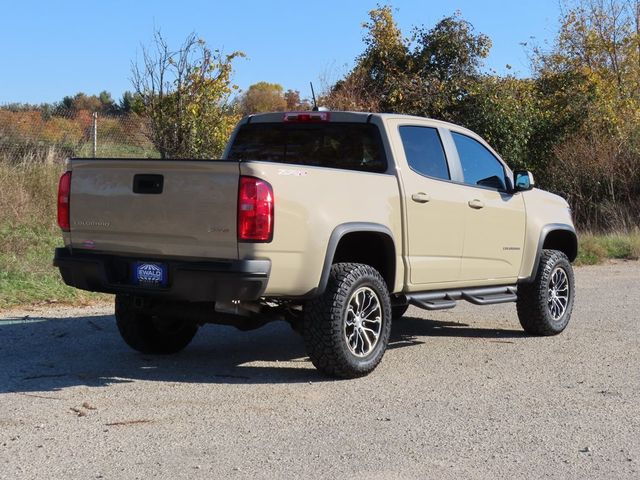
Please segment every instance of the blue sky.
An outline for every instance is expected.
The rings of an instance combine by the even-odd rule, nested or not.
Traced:
[[[141,44],[149,45],[154,28],[160,28],[170,44],[177,46],[193,30],[211,46],[227,52],[243,50],[249,58],[237,60],[234,80],[242,89],[258,81],[275,82],[300,91],[303,97],[309,96],[308,81],[313,81],[317,90],[337,79],[353,65],[354,58],[363,50],[363,22],[367,20],[367,13],[379,3],[388,3],[396,9],[394,16],[406,36],[414,25],[433,26],[438,20],[459,10],[464,18],[473,24],[477,32],[485,33],[492,39],[493,47],[486,66],[504,74],[506,63],[513,66],[512,72],[522,76],[529,75],[527,55],[520,43],[535,39],[538,44],[553,40],[557,29],[559,12],[558,0],[485,0],[481,1],[409,0],[370,1],[366,0],[327,0],[310,2],[285,0],[183,1],[146,0],[112,1],[4,0],[0,20],[0,104],[15,102],[37,103],[58,101],[64,96],[82,91],[91,94],[107,89],[117,100],[125,90],[131,89],[130,80],[131,62],[140,54]]]

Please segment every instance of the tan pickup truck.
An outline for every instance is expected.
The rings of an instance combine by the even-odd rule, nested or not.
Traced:
[[[535,335],[557,335],[568,325],[574,299],[574,277],[571,265],[577,254],[577,239],[568,205],[563,198],[535,188],[530,172],[512,172],[496,152],[476,134],[461,127],[436,120],[401,115],[318,111],[261,114],[244,118],[236,128],[221,160],[71,159],[59,185],[58,216],[66,247],[55,250],[55,262],[68,286],[115,294],[116,322],[126,344],[144,353],[173,353],[185,348],[204,323],[230,324],[248,330],[274,320],[286,320],[302,334],[313,365],[330,376],[353,377],[367,374],[377,366],[387,348],[392,320],[402,316],[409,304],[428,310],[453,308],[460,299],[479,305],[516,302],[518,316],[525,331]]]

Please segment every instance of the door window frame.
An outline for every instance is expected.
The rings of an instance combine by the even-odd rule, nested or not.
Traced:
[[[502,194],[512,195],[513,183],[513,173],[511,170],[501,157],[483,139],[476,135],[471,135],[469,131],[460,130],[453,128],[447,129],[447,134],[450,140],[450,145],[453,150],[455,150],[455,159],[458,165],[459,177],[458,183],[462,184],[469,187],[492,191]],[[488,186],[466,183],[464,179],[462,164],[452,133],[455,133],[469,138],[477,142],[487,150],[502,167],[504,172],[505,182],[506,189],[499,189]]]
[[[485,141],[480,137],[472,132],[461,127],[459,128],[451,124],[440,124],[440,122],[431,122],[426,118],[424,122],[413,120],[402,120],[394,122],[393,134],[399,143],[400,148],[400,152],[395,152],[394,155],[400,153],[404,157],[405,163],[413,173],[427,179],[440,182],[446,182],[473,188],[477,188],[489,191],[497,192],[503,195],[512,195],[511,191],[513,187],[513,172],[495,150]],[[449,170],[450,180],[429,176],[413,169],[409,163],[405,153],[399,129],[404,126],[421,127],[433,128],[437,130],[444,150],[446,160]],[[462,166],[456,145],[451,132],[453,132],[466,136],[478,142],[489,151],[502,166],[505,172],[506,190],[499,190],[488,186],[476,185],[465,183]],[[386,139],[383,134],[383,143]],[[393,133],[390,129],[388,133]]]
[[[405,121],[400,121],[395,126],[395,131],[406,164],[412,172],[424,178],[436,181],[449,183],[460,184],[463,178],[458,155],[456,148],[450,133],[447,128],[427,122]],[[443,148],[445,159],[449,172],[450,179],[431,176],[417,170],[412,167],[406,155],[400,132],[401,127],[431,128],[436,130]]]
[[[408,124],[397,124],[397,131],[405,158],[407,164],[411,171],[423,177],[439,181],[451,182],[453,178],[452,166],[449,160],[448,152],[445,146],[445,143],[443,139],[443,129],[436,126],[430,125]],[[401,132],[401,128],[408,127],[428,129],[435,130],[437,136],[441,146],[449,178],[445,178],[429,175],[416,169],[410,162],[407,154]]]

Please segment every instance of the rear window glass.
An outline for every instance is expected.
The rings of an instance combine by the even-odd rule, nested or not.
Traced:
[[[236,161],[266,161],[280,163],[337,168],[373,172],[386,172],[387,164],[378,129],[375,125],[350,123],[296,124],[274,123],[255,123],[241,126],[231,148],[228,159]]]

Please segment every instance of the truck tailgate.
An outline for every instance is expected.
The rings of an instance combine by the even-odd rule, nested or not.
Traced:
[[[70,207],[71,223],[70,240],[73,248],[125,254],[138,254],[145,257],[162,256],[190,257],[203,259],[238,259],[236,225],[239,166],[237,162],[216,161],[105,159],[71,159],[72,174]]]

